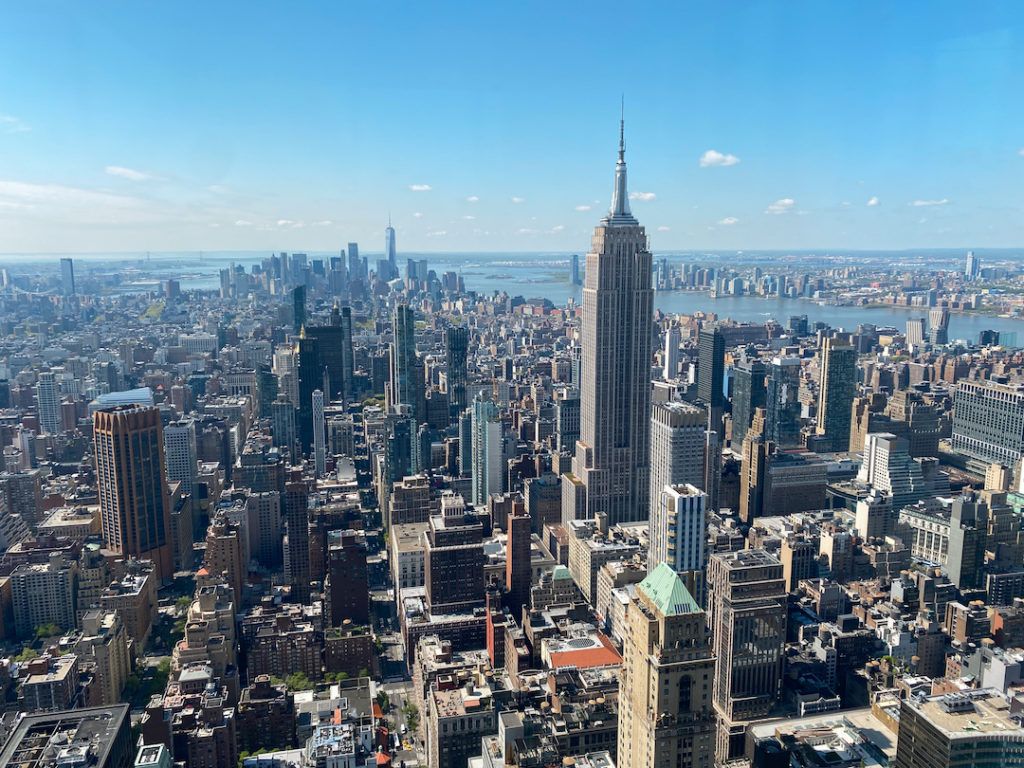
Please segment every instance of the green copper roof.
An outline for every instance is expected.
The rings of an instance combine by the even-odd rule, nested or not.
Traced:
[[[553,569],[552,576],[553,580],[571,579],[571,575],[569,569],[563,565],[558,565]]]
[[[698,612],[700,608],[685,586],[678,574],[666,563],[662,562],[640,582],[637,588],[643,592],[654,604],[663,615],[670,616]]]

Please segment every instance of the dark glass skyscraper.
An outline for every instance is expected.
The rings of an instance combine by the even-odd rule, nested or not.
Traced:
[[[447,329],[446,336],[447,359],[448,365],[448,388],[450,405],[452,414],[455,418],[464,411],[468,405],[466,391],[468,380],[467,364],[469,335],[468,330],[465,326],[455,326]]]
[[[724,335],[717,326],[701,327],[698,338],[699,346],[699,352],[697,379],[697,395],[713,409],[721,408],[724,403],[724,381],[725,339]]]
[[[393,326],[394,330],[394,339],[391,350],[391,363],[388,407],[393,410],[399,405],[406,405],[410,407],[417,423],[423,421],[424,397],[424,384],[420,364],[416,350],[415,331],[415,315],[412,308],[402,303],[395,307]]]
[[[838,334],[823,341],[820,360],[819,404],[817,418],[817,434],[826,437],[832,451],[845,451],[849,448],[853,398],[856,394],[856,370],[857,352],[851,341],[849,334]]]
[[[755,409],[765,405],[766,393],[765,383],[766,379],[766,367],[760,360],[744,360],[735,366],[733,374],[732,445],[737,448],[740,446],[752,422]]]
[[[314,391],[323,387],[324,375],[319,353],[319,346],[316,339],[302,332],[295,344],[295,351],[299,401],[297,405],[298,417],[298,434],[302,451],[308,453],[311,449],[313,438],[313,414],[312,395]]]
[[[293,324],[294,332],[298,334],[306,322],[306,289],[304,285],[299,285],[294,288],[292,292],[293,316]]]
[[[767,381],[765,439],[776,444],[778,448],[784,449],[796,447],[801,445],[800,432],[801,428],[800,419],[801,405],[798,399],[801,367],[799,357],[776,357],[769,367]]]

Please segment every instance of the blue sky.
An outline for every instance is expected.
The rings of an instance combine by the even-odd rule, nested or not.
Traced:
[[[399,250],[587,250],[590,231],[610,200],[620,94],[625,94],[629,169],[634,211],[650,233],[654,249],[1024,247],[1024,4],[821,2],[503,3],[40,2],[7,4],[0,27],[0,252],[257,249],[331,249],[355,239],[368,251],[379,250],[389,210],[398,231]]]

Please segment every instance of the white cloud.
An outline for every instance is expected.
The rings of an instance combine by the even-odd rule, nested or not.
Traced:
[[[1024,147],[1022,147],[1018,152],[1018,154],[1022,157],[1024,157]]]
[[[234,225],[238,227],[248,227],[253,225],[252,221],[241,219],[234,221]]]
[[[121,166],[107,165],[104,170],[106,174],[112,176],[134,181],[141,181],[152,180],[158,178],[151,174],[130,168]]]
[[[215,194],[225,194],[229,192],[229,188],[223,185],[215,184],[207,187],[208,191]]]
[[[0,114],[0,133],[13,134],[18,133],[22,133],[31,131],[31,127],[20,119],[12,115]]]
[[[732,154],[724,153],[719,152],[713,149],[709,149],[700,157],[699,162],[700,167],[726,167],[735,165],[740,162],[740,158]]]
[[[0,199],[6,199],[10,201],[28,203],[56,203],[85,206],[94,205],[110,205],[120,207],[135,207],[140,205],[141,201],[135,198],[116,194],[54,184],[37,184],[14,181],[0,181]]]
[[[926,207],[947,205],[950,201],[946,198],[940,199],[931,199],[915,200],[910,204],[914,207]]]
[[[306,225],[303,223],[305,222],[287,219],[280,219],[276,221],[277,227],[295,229],[302,228]]]
[[[318,227],[325,227],[333,225],[333,220],[319,220],[311,223],[311,226]]]
[[[666,232],[670,231],[670,227],[662,225],[662,226],[657,227],[657,231],[662,232]]]
[[[731,226],[737,224],[740,220],[738,218],[731,216],[722,219],[717,222],[720,225],[727,226]]]
[[[876,196],[872,196],[867,200],[866,205],[869,207],[875,207],[879,205],[879,198]]]
[[[479,201],[479,196],[475,195],[471,195],[466,198],[466,202],[473,203],[475,203]]]
[[[520,228],[517,230],[517,234],[536,234],[538,230],[531,228]]]
[[[563,231],[565,228],[565,226],[560,224],[556,225],[552,228],[552,232],[557,233]]]
[[[652,201],[656,199],[656,193],[650,192],[634,191],[629,194],[629,200],[648,201]]]
[[[475,220],[476,217],[472,215],[464,215],[462,218],[465,220],[470,221]]]
[[[410,184],[408,188],[414,192],[425,192],[433,190],[430,184]]]
[[[442,237],[448,234],[446,230],[435,230],[427,233],[427,237]]]
[[[584,204],[575,206],[575,210],[582,212],[590,211],[593,207],[591,205]]]
[[[781,198],[770,204],[766,209],[765,213],[773,214],[777,215],[786,213],[793,209],[795,202],[792,198]]]
[[[511,197],[511,202],[515,204],[519,204],[525,202],[525,199],[521,197],[516,196],[512,196],[514,197]]]
[[[414,218],[418,219],[423,217],[424,214],[421,212],[415,212],[412,214]]]

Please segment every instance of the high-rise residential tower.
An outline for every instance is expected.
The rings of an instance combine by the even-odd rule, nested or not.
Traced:
[[[820,356],[820,369],[819,404],[817,416],[817,434],[825,437],[831,451],[845,451],[849,449],[852,405],[857,389],[856,375],[857,352],[849,334],[837,334],[823,340]]]
[[[95,411],[93,427],[97,485],[101,519],[101,530],[106,548],[120,555],[153,561],[160,580],[168,579],[174,574],[170,528],[170,501],[166,481],[162,425],[159,410],[153,407],[129,405]]]
[[[394,338],[391,348],[391,357],[388,408],[393,411],[398,405],[406,405],[411,408],[417,424],[421,422],[425,396],[421,365],[416,351],[415,328],[415,314],[412,308],[404,304],[400,304],[395,307],[393,320]]]
[[[43,433],[52,435],[59,434],[62,430],[62,422],[60,404],[60,395],[59,386],[52,371],[44,371],[39,374],[36,389],[36,394],[40,427]]]
[[[707,495],[692,484],[664,485],[657,494],[658,504],[652,510],[648,564],[648,569],[653,572],[659,564],[666,563],[677,573],[684,576],[693,593],[703,592],[703,572],[705,568],[705,548],[707,533],[705,510]]]
[[[929,339],[933,345],[943,345],[948,343],[948,330],[950,315],[949,310],[943,307],[936,307],[929,310],[929,326],[930,324]]]
[[[310,559],[309,514],[308,508],[309,490],[305,482],[292,480],[286,484],[283,500],[283,515],[287,532],[284,544],[284,568],[286,577],[293,590],[293,597],[300,602],[308,602],[310,594]]]
[[[191,497],[193,509],[197,506],[195,495],[198,472],[197,461],[198,456],[195,423],[194,419],[184,419],[171,422],[164,428],[164,444],[167,481],[181,483],[182,492]]]
[[[472,503],[476,506],[486,506],[491,495],[501,493],[503,489],[504,466],[503,443],[503,427],[497,406],[490,400],[479,394],[473,401],[472,410],[472,433],[470,449],[472,473]]]
[[[680,347],[681,335],[678,326],[673,325],[666,330],[665,335],[665,341],[663,361],[663,378],[667,380],[672,380],[678,378],[678,372],[681,359],[681,352]]]
[[[317,477],[323,477],[326,471],[326,426],[324,412],[324,393],[318,389],[313,391],[312,396],[313,449],[315,470]]]
[[[618,710],[618,765],[622,768],[710,768],[713,764],[716,717],[710,704],[715,664],[708,641],[704,614],[679,577],[667,564],[662,563],[638,584],[627,611]]]
[[[648,513],[648,478],[651,384],[653,294],[651,284],[651,256],[645,231],[629,209],[623,129],[620,124],[620,139],[611,208],[595,229],[587,258],[583,294],[581,396],[581,425],[571,475],[563,476],[563,517],[576,517],[579,509],[589,518],[602,511],[611,523],[644,519]]]
[[[979,277],[981,268],[981,261],[980,257],[977,257],[973,251],[968,251],[966,257],[966,261],[964,273],[966,280],[970,281],[975,280]]]

